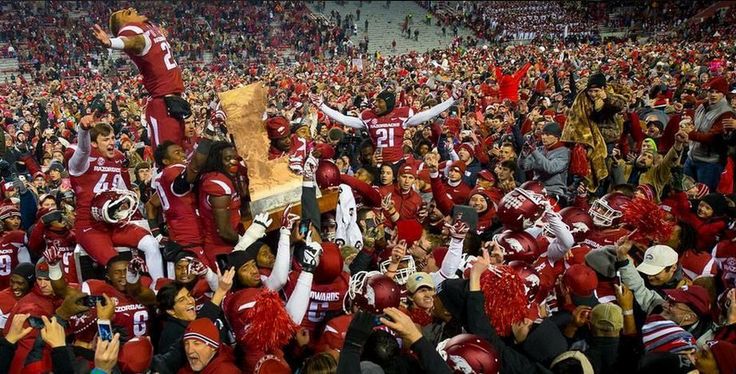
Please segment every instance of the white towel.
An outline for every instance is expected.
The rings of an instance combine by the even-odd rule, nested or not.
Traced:
[[[362,234],[357,223],[357,215],[355,199],[351,188],[345,184],[339,185],[339,200],[336,209],[336,221],[337,225],[336,232],[336,243],[340,245],[347,245],[352,246],[359,250],[362,248]]]

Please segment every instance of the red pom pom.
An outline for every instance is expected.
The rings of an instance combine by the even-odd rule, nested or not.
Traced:
[[[623,207],[622,216],[622,222],[633,227],[635,231],[631,236],[632,240],[638,242],[646,242],[650,241],[663,242],[669,239],[674,229],[674,222],[668,218],[668,214],[652,201],[641,198],[635,198]]]
[[[515,271],[507,266],[498,266],[492,271],[485,271],[481,276],[481,289],[484,295],[485,301],[485,311],[497,333],[501,336],[509,336],[511,333],[511,325],[522,321],[526,315],[528,306],[525,291],[524,284],[522,280]]]
[[[245,319],[250,323],[245,328],[242,340],[245,342],[257,342],[257,345],[265,352],[271,352],[282,347],[289,342],[296,332],[298,327],[292,320],[288,314],[282,301],[275,292],[267,291],[263,290],[256,300],[255,306],[249,309],[245,313]]]
[[[569,167],[569,171],[573,176],[584,177],[588,176],[590,173],[590,166],[585,148],[582,144],[576,144],[573,148],[571,152]]]

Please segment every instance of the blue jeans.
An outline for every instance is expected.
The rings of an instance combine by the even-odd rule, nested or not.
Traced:
[[[688,157],[684,165],[684,174],[690,176],[698,182],[706,184],[711,191],[715,192],[719,182],[723,167],[719,162],[711,163],[693,160]]]

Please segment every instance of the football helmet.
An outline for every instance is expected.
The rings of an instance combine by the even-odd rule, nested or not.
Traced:
[[[94,219],[101,222],[112,224],[127,222],[135,212],[138,205],[138,197],[133,191],[118,189],[113,189],[98,194],[92,199],[91,206],[91,213]]]
[[[543,183],[542,183],[537,180],[530,180],[523,183],[518,187],[520,188],[541,195],[546,196],[547,192],[545,187]]]
[[[582,242],[593,229],[594,225],[593,220],[589,214],[582,209],[575,207],[567,207],[559,211],[559,213],[563,222],[573,236],[576,243]],[[551,238],[555,237],[555,234],[551,232],[549,225],[545,225],[544,230],[544,235]]]
[[[410,276],[417,271],[415,261],[412,255],[406,255],[402,257],[402,258],[393,278],[393,281],[400,285],[406,284]],[[391,261],[389,259],[384,261],[379,264],[379,268],[380,272],[385,274]]]
[[[534,225],[537,220],[543,215],[545,208],[543,202],[544,198],[543,196],[521,188],[516,188],[505,195],[504,195],[499,204],[497,214],[499,219],[503,224],[506,229],[515,230],[523,230]]]
[[[633,199],[619,192],[611,192],[596,200],[592,205],[589,211],[589,213],[595,225],[601,227],[609,227],[618,225],[623,214],[623,208]]]
[[[375,314],[383,314],[383,309],[389,307],[399,307],[400,303],[401,293],[400,286],[391,279],[379,272],[367,272],[363,271],[355,274],[350,278],[348,291],[344,300],[343,307],[347,313],[351,312],[349,305],[355,305],[361,310]]]
[[[525,292],[529,303],[539,301],[540,285],[541,284],[539,276],[533,266],[527,263],[520,261],[510,261],[508,264],[519,276],[524,282]]]
[[[322,251],[319,263],[314,274],[314,283],[319,284],[328,284],[334,281],[340,274],[343,270],[343,260],[337,245],[330,242],[321,242]]]
[[[529,263],[534,262],[541,253],[539,246],[535,238],[527,232],[523,231],[512,231],[508,230],[497,235],[493,238],[500,246],[504,248],[504,259],[507,261],[521,261]]]
[[[340,183],[340,173],[339,169],[333,162],[325,160],[320,160],[318,164],[317,168],[315,172],[315,178],[318,186],[322,189],[338,186]]]
[[[437,344],[437,349],[441,357],[446,361],[452,372],[466,374],[496,374],[500,372],[501,365],[499,355],[495,348],[487,341],[479,336],[470,334],[460,334]]]

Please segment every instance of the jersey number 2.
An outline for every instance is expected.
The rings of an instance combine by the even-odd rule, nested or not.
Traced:
[[[394,128],[380,128],[376,130],[377,137],[376,142],[376,146],[379,148],[390,147],[394,147]]]
[[[167,41],[165,41],[160,44],[161,48],[165,53],[165,54],[163,59],[167,70],[170,70],[178,66],[177,65],[177,64],[174,60],[171,53],[171,48]]]

